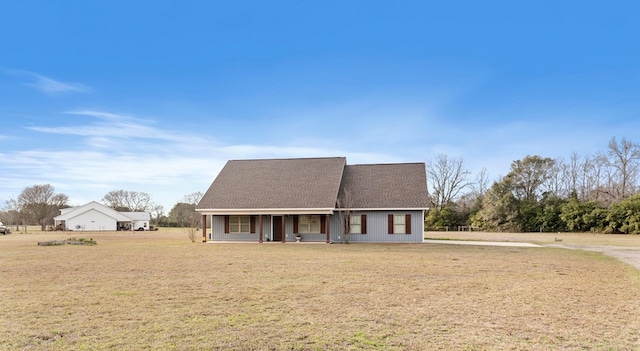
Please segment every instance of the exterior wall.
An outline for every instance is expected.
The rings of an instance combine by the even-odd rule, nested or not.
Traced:
[[[67,230],[78,231],[95,231],[116,230],[117,223],[115,219],[104,214],[96,210],[90,210],[66,221]]]
[[[285,225],[286,230],[285,231],[285,237],[286,241],[296,241],[294,229],[293,219],[294,215],[286,216]],[[301,235],[301,242],[326,242],[326,237],[327,239],[326,233],[305,233]],[[333,231],[333,228],[329,229]]]
[[[377,242],[400,243],[422,243],[424,239],[424,222],[423,211],[355,211],[350,214],[363,214],[367,216],[367,234],[350,234],[350,243],[363,242]],[[388,214],[411,214],[411,234],[388,234]],[[334,242],[344,242],[344,229],[339,215],[336,213],[331,220],[331,240]]]
[[[224,222],[224,216],[211,216],[211,230],[207,238],[208,241],[241,241],[258,242],[260,237],[258,225],[259,225],[259,220],[256,215],[256,233],[248,234],[241,234],[225,233]],[[270,240],[271,236],[271,216],[263,215],[263,240],[266,241]]]
[[[350,234],[350,240],[351,243],[364,242],[413,243],[422,243],[424,238],[424,216],[423,211],[358,211],[351,214],[363,214],[367,215],[367,234]],[[211,227],[211,231],[208,235],[208,241],[238,241],[259,242],[259,237],[258,218],[256,218],[256,233],[252,234],[228,234],[224,233],[224,216],[212,216]],[[388,234],[388,214],[411,214],[411,234]],[[340,217],[337,213],[330,217],[330,241],[339,243],[344,241],[344,232]],[[263,241],[272,241],[272,216],[268,215],[263,215]],[[293,233],[293,216],[285,216],[285,241],[290,242],[295,241],[295,237]],[[326,234],[322,233],[302,234],[302,242],[307,241],[326,242]]]
[[[255,242],[259,241],[259,228],[257,228],[259,221],[256,216],[256,233],[250,234],[238,234],[224,233],[224,216],[212,216],[212,222],[211,230],[208,234],[207,241],[244,241]],[[273,241],[272,228],[272,215],[263,215],[263,242]],[[289,215],[285,217],[285,232],[284,234],[286,242],[297,241],[293,232],[293,216]],[[309,234],[302,234],[302,238],[301,241],[313,241],[326,242],[326,234],[320,233],[311,233]]]

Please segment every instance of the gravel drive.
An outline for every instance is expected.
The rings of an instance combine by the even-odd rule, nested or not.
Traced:
[[[433,240],[429,239],[423,241],[424,243],[441,244],[463,245],[486,246],[491,246],[514,247],[544,247],[536,244],[529,243],[519,242],[509,242],[487,241],[482,241],[460,240]]]
[[[548,244],[543,246],[530,243],[516,242],[484,241],[450,240],[424,240],[424,243],[439,244],[466,245],[491,246],[520,247],[548,247],[570,249],[577,249],[589,251],[599,252],[618,259],[640,270],[640,247],[631,247],[600,245],[581,245],[559,244]]]
[[[569,249],[577,249],[589,251],[599,252],[609,256],[614,257],[640,270],[640,248],[636,247],[609,246],[605,245],[572,245],[550,244],[546,247],[553,247]]]

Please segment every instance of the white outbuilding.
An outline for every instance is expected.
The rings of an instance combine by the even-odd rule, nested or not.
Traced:
[[[63,230],[76,231],[104,231],[127,230],[137,230],[141,231],[150,229],[150,214],[147,212],[120,212],[94,201],[81,206],[61,209],[59,216],[54,217],[54,226]]]

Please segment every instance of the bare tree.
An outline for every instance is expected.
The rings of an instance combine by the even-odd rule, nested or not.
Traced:
[[[153,206],[150,195],[146,192],[142,192],[119,190],[109,191],[103,198],[102,201],[105,205],[118,210],[147,212],[150,211]]]
[[[200,221],[200,217],[199,213],[195,211],[196,206],[200,201],[204,194],[201,192],[196,192],[184,196],[182,202],[177,203],[171,211],[169,216],[173,218],[182,225],[186,224],[189,238],[192,242],[196,242],[197,236],[197,230],[199,227]]]
[[[488,176],[486,167],[483,167],[476,175],[474,182],[470,184],[471,190],[469,193],[462,194],[456,202],[458,213],[462,214],[466,212],[468,216],[475,207],[480,207],[485,195],[489,189],[490,182]]]
[[[568,174],[569,167],[562,158],[555,160],[553,165],[547,170],[547,177],[542,185],[545,193],[549,196],[557,198],[561,198],[565,197],[566,193],[567,181],[569,177]]]
[[[570,196],[576,198],[578,197],[580,176],[580,155],[574,151],[571,155],[568,163],[565,164],[565,174],[566,188]]]
[[[578,194],[578,199],[581,201],[586,201],[590,200],[591,190],[596,188],[593,185],[593,181],[589,171],[592,170],[592,157],[586,156],[580,166],[580,186]]]
[[[603,189],[605,189],[604,182],[607,167],[606,166],[606,156],[598,152],[596,155],[589,157],[585,157],[582,167],[581,166],[583,175],[581,187],[581,195],[580,200],[584,201],[593,200],[600,203],[602,200],[600,195],[604,193]]]
[[[640,146],[624,138],[619,143],[614,136],[609,142],[607,155],[608,155],[607,164],[612,170],[610,179],[611,193],[615,200],[621,200],[627,198],[635,192],[635,183],[637,179],[640,160]]]
[[[475,181],[472,185],[472,189],[476,196],[483,197],[486,193],[488,191],[490,182],[487,173],[486,167],[483,167],[476,176]]]
[[[24,216],[20,213],[18,203],[16,199],[12,198],[6,200],[4,209],[3,210],[3,218],[6,222],[4,224],[8,226],[11,225],[16,225],[16,231],[18,231],[21,224],[25,226],[25,233],[26,231],[26,222],[23,223],[23,218]]]
[[[45,230],[47,224],[52,224],[53,219],[58,213],[59,209],[67,206],[68,196],[63,194],[56,194],[54,187],[48,184],[42,185],[35,185],[24,189],[17,199],[17,207],[23,216],[28,220],[36,222],[41,225],[41,230]]]
[[[470,172],[464,168],[464,162],[463,158],[456,159],[450,158],[443,154],[438,154],[434,161],[429,161],[427,165],[427,182],[430,186],[430,200],[434,208],[441,210],[449,203],[455,200],[461,191],[471,184],[466,180]]]
[[[339,213],[340,223],[344,224],[343,225],[344,237],[344,243],[349,244],[351,231],[350,219],[351,213],[351,209],[353,205],[353,197],[351,192],[349,188],[343,188],[340,193],[340,195],[337,200],[337,206]]]
[[[182,202],[191,204],[196,205],[198,204],[204,195],[202,192],[197,192],[193,193],[185,195],[182,201]]]

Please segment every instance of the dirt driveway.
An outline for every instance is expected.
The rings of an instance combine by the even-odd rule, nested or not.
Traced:
[[[609,256],[614,257],[640,270],[640,248],[636,247],[611,246],[607,245],[574,245],[552,244],[548,244],[547,247],[553,247],[569,249],[577,249],[589,251],[599,252]]]
[[[425,237],[443,243],[448,241],[453,244],[464,240],[468,244],[475,242],[482,242],[489,245],[504,242],[514,245],[527,243],[534,244],[544,247],[551,247],[569,249],[575,249],[598,252],[618,259],[640,270],[640,235],[620,235],[589,233],[508,233],[486,232],[426,232]],[[432,240],[424,240],[428,242]]]
[[[493,241],[480,241],[458,240],[436,240],[426,239],[422,242],[426,243],[439,244],[463,245],[484,246],[490,246],[513,247],[543,247],[543,246],[535,244],[523,242],[515,242]]]
[[[522,242],[474,241],[444,240],[424,240],[425,243],[463,245],[493,246],[514,247],[547,247],[580,250],[598,252],[618,259],[640,270],[640,247],[632,247],[601,245],[588,245],[566,244],[551,244],[539,245],[530,243]]]

